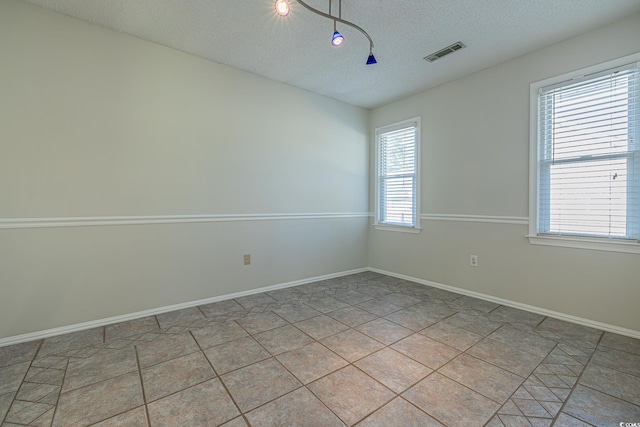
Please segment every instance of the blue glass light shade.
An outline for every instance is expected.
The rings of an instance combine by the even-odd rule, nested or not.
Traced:
[[[344,42],[344,38],[338,31],[334,31],[331,43],[335,46],[339,46]]]
[[[374,53],[370,53],[366,62],[366,65],[372,65],[377,64],[377,61],[373,54]]]

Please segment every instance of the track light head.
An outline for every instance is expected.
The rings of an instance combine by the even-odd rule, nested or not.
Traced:
[[[366,62],[366,65],[372,65],[377,64],[377,61],[375,57],[371,51]]]
[[[290,7],[288,1],[289,0],[276,0],[275,3],[275,9],[277,14],[284,17],[288,15],[290,11]]]
[[[344,41],[344,37],[338,31],[334,31],[333,35],[332,36],[332,40],[331,42],[333,46],[340,46]]]

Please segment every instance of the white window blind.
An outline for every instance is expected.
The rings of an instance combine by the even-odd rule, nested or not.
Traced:
[[[638,67],[635,63],[539,89],[538,106],[538,165],[537,226],[539,234],[612,238],[617,239],[640,239],[640,151],[639,147],[640,89]]]
[[[418,121],[410,121],[377,130],[377,156],[378,190],[377,223],[381,224],[411,227],[416,227],[418,219],[417,205],[418,155]]]

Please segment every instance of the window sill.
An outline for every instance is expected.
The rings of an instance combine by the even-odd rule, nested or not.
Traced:
[[[390,231],[408,233],[417,234],[421,232],[421,229],[418,227],[398,226],[394,225],[380,224],[373,224],[376,230],[386,231]]]
[[[607,251],[616,252],[640,254],[640,243],[633,241],[610,240],[591,238],[585,238],[565,236],[549,236],[527,235],[530,244],[573,248],[591,250]]]

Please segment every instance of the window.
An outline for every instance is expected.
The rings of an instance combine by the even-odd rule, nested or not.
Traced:
[[[532,85],[532,110],[537,115],[532,120],[532,151],[531,179],[533,200],[531,204],[530,242],[584,248],[639,252],[640,224],[640,76],[638,62],[610,63],[571,75]]]
[[[416,118],[376,129],[376,140],[377,144],[376,155],[376,205],[375,222],[376,228],[402,231],[419,232],[419,140],[420,118]]]

